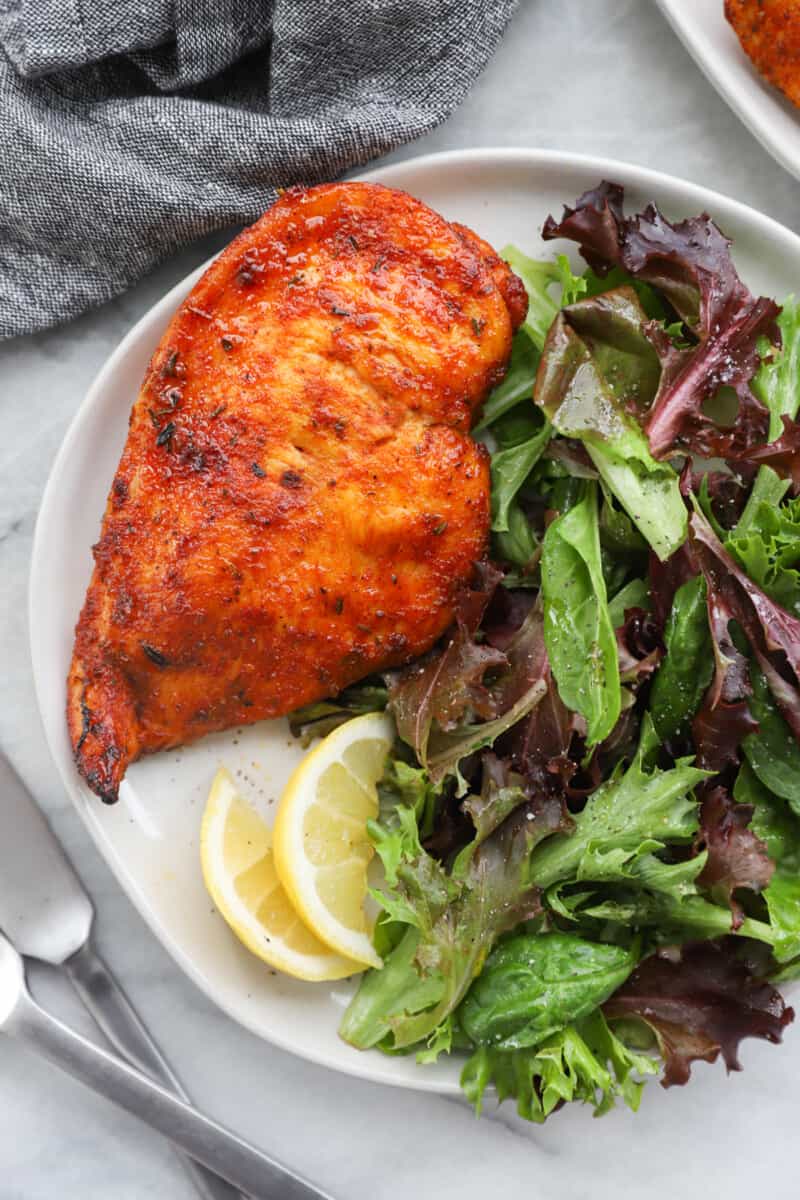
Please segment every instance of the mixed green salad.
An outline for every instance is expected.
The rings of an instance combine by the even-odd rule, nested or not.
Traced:
[[[565,256],[538,263],[511,246],[503,254],[526,285],[530,306],[503,382],[491,394],[475,434],[491,448],[492,560],[477,565],[452,628],[428,656],[294,715],[295,732],[318,733],[359,712],[389,707],[399,736],[379,788],[380,815],[368,830],[385,869],[375,941],[385,965],[364,975],[340,1030],[351,1045],[433,1061],[441,1054],[463,1053],[462,1087],[479,1110],[489,1084],[537,1123],[567,1101],[582,1100],[602,1114],[619,1099],[636,1109],[645,1079],[661,1073],[664,1086],[686,1083],[693,1061],[722,1059],[738,1070],[738,1045],[748,1035],[777,1042],[793,1017],[776,986],[800,975],[800,498],[800,311],[792,297],[782,304],[752,295],[735,272],[728,241],[706,214],[673,225],[654,206],[626,217],[621,187],[604,182],[544,226],[543,237],[575,241],[589,267],[577,276]]]

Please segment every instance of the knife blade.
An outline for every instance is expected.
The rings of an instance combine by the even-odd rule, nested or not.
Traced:
[[[59,966],[80,949],[90,936],[94,914],[92,904],[82,884],[56,838],[29,792],[4,755],[0,752],[0,796],[3,808],[3,835],[0,839],[0,926],[21,954]]]

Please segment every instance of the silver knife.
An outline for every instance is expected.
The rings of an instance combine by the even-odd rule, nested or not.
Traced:
[[[0,841],[0,928],[23,956],[38,959],[63,970],[102,1031],[123,1057],[189,1103],[188,1095],[92,943],[94,910],[90,899],[61,846],[23,782],[0,751],[0,802],[4,819]],[[242,1193],[186,1155],[178,1155],[202,1200],[240,1200]]]

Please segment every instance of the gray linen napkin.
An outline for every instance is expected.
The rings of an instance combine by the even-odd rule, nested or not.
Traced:
[[[329,179],[430,130],[454,110],[492,53],[517,0],[38,0],[0,0],[0,171],[0,338],[30,332],[68,319],[115,296],[184,243],[218,228],[251,221],[269,205],[278,186]]]

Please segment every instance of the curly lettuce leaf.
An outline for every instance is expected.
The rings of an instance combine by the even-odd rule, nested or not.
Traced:
[[[751,579],[772,599],[795,616],[800,616],[800,499],[777,504],[773,494],[751,508],[749,504],[736,528],[725,540],[726,548]]]
[[[604,1007],[606,1018],[640,1019],[655,1032],[665,1064],[663,1086],[688,1083],[692,1061],[714,1062],[721,1053],[728,1071],[739,1070],[738,1045],[744,1037],[759,1037],[772,1042],[781,1042],[783,1030],[795,1015],[772,985],[751,972],[747,964],[729,945],[706,942],[683,946],[679,956],[653,955],[645,959]]]
[[[590,795],[582,812],[576,815],[573,833],[549,838],[535,849],[530,859],[530,879],[544,890],[557,883],[591,880],[630,879],[631,867],[638,873],[642,868],[633,864],[672,843],[689,844],[698,829],[698,806],[691,789],[708,777],[708,773],[682,761],[669,770],[648,769],[649,761],[657,749],[658,741],[649,718],[645,716],[641,743],[635,758],[625,773],[613,776]]]
[[[638,1110],[644,1081],[659,1070],[658,1060],[646,1053],[636,1052],[613,1032],[599,1010],[577,1024],[567,1026],[536,1048],[508,1051],[481,1045],[469,1059],[462,1070],[461,1084],[467,1098],[480,1114],[487,1087],[494,1086],[499,1102],[514,1098],[520,1117],[540,1124],[560,1105],[574,1101],[590,1105],[598,1117],[613,1108],[618,1098],[634,1111]]]
[[[768,887],[775,871],[775,864],[770,855],[766,844],[750,826],[754,808],[740,802],[735,802],[724,787],[719,785],[706,791],[701,805],[698,844],[705,849],[706,860],[698,881],[717,902],[726,904],[733,913],[732,930],[740,929],[745,913],[734,894],[743,888],[757,894]]]
[[[770,857],[776,865],[772,877],[763,893],[773,934],[772,943],[774,958],[781,964],[788,964],[797,959],[791,971],[784,968],[785,973],[777,977],[794,978],[800,971],[800,822],[784,801],[769,790],[755,774],[749,764],[745,763],[739,771],[734,788],[734,799],[750,810],[750,826],[753,832],[766,846]]]
[[[397,742],[393,753],[387,759],[382,776],[377,785],[379,808],[383,813],[402,805],[412,811],[423,839],[431,834],[436,814],[438,800],[441,793],[441,787],[433,784],[425,770],[404,760],[402,746]]]
[[[783,479],[790,483],[795,494],[800,490],[800,423],[783,415],[783,433],[775,441],[753,445],[747,444],[743,448],[731,447],[728,453],[729,460],[733,463],[740,463],[753,468],[770,467]]]
[[[588,484],[580,502],[551,523],[544,538],[541,563],[541,583],[544,602],[544,635],[551,668],[563,703],[586,718],[588,744],[593,745],[603,740],[615,726],[621,710],[621,695],[616,640],[609,612],[601,561],[598,521],[596,485]]]
[[[528,294],[529,304],[527,316],[522,328],[538,350],[542,350],[548,331],[560,307],[573,302],[586,291],[586,281],[573,274],[569,261],[565,255],[558,255],[555,260],[541,261],[531,259],[514,245],[508,245],[500,252],[503,258],[522,281]],[[550,292],[554,285],[560,288],[557,303]]]
[[[492,704],[497,715],[493,719],[477,723],[466,723],[455,729],[437,729],[427,748],[427,768],[433,782],[438,783],[449,775],[456,775],[458,796],[466,792],[466,784],[459,770],[460,761],[479,750],[491,746],[504,733],[530,714],[546,695],[548,687],[549,667],[545,646],[542,614],[538,605],[531,608],[522,625],[504,645],[503,652],[507,667],[496,676],[489,689]]]
[[[751,488],[745,507],[731,536],[740,537],[750,532],[762,503],[765,503],[771,507],[777,507],[784,497],[789,487],[789,481],[780,478],[778,474],[768,466],[763,466],[759,469]]]
[[[645,436],[631,411],[644,411],[656,392],[659,376],[658,359],[643,331],[647,318],[632,288],[623,286],[564,308],[555,319],[546,340],[537,376],[534,397],[560,435],[581,439],[602,479],[661,559],[666,558],[685,540],[686,516],[678,485],[678,477],[670,465],[654,461]]]
[[[735,644],[731,631],[733,614],[725,597],[712,590],[707,595],[708,626],[710,631],[714,670],[711,684],[692,723],[692,734],[698,765],[719,773],[730,765],[739,766],[740,748],[743,739],[757,729],[757,722],[750,710],[749,700],[751,692],[748,660]]]
[[[491,746],[497,738],[527,715],[546,694],[548,666],[539,607],[531,608],[521,627],[503,642],[503,649],[476,639],[476,630],[500,574],[492,572],[478,589],[464,594],[456,625],[438,648],[408,667],[389,676],[389,706],[396,720],[399,736],[412,748],[434,785],[451,775],[457,778],[459,796],[465,794],[467,785],[459,770],[460,761],[482,748]]]
[[[540,912],[539,892],[528,880],[527,864],[532,846],[569,822],[558,799],[531,802],[513,778],[504,787],[490,770],[486,783],[486,794],[470,809],[477,821],[476,837],[458,856],[449,871],[421,847],[414,809],[401,805],[367,827],[384,866],[386,885],[374,893],[388,919],[405,928],[395,948],[385,957],[383,969],[366,972],[339,1029],[344,1039],[360,1049],[376,1045],[391,1052],[439,1045],[442,1035],[441,1026],[451,1018],[499,935]]]

